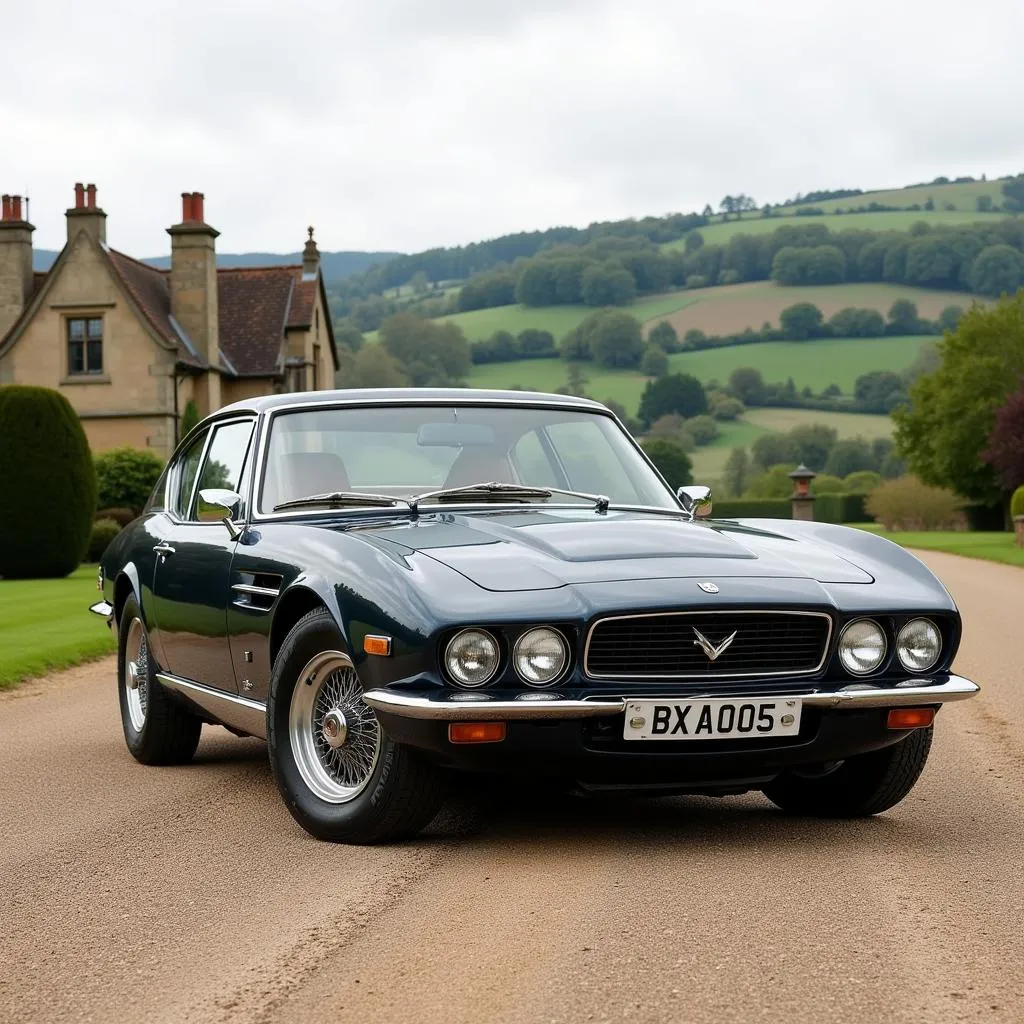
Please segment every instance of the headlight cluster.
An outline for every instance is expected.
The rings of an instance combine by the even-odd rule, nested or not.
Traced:
[[[888,641],[885,630],[872,619],[858,619],[846,625],[840,636],[839,655],[843,667],[852,675],[867,675],[879,669],[885,660],[888,649]],[[926,672],[938,662],[942,648],[941,634],[937,626],[929,619],[917,618],[909,621],[900,628],[896,638],[896,655],[904,670],[916,673]]]
[[[456,634],[444,647],[443,662],[446,673],[451,680],[464,687],[482,687],[496,676],[501,663],[501,648],[496,638],[489,631],[479,628],[467,628]],[[556,629],[549,627],[534,627],[522,633],[512,645],[511,660],[514,669],[521,680],[530,686],[542,687],[552,684],[563,674],[569,659],[569,646],[564,636]]]

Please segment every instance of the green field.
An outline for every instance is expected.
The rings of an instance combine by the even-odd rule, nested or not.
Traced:
[[[874,524],[855,524],[860,528],[866,529],[910,549],[937,551],[1018,566],[1024,566],[1024,548],[1016,547],[1014,534],[1010,532],[970,532],[966,531],[904,532],[889,532]]]
[[[0,689],[11,687],[22,679],[69,666],[110,653],[115,649],[114,639],[102,619],[88,611],[88,606],[100,597],[95,589],[96,566],[82,566],[67,578],[54,580],[0,580]]]
[[[723,244],[737,234],[768,234],[784,224],[822,224],[834,232],[851,229],[882,231],[907,231],[915,222],[924,221],[933,225],[961,225],[979,222],[993,222],[1007,216],[1001,213],[982,214],[975,211],[971,210],[898,211],[804,217],[783,216],[783,210],[779,209],[780,217],[763,218],[757,213],[747,214],[742,220],[718,221],[698,229],[705,243]],[[664,244],[665,249],[678,249],[684,246],[684,238]],[[886,202],[873,196],[862,199],[865,204],[871,201]],[[923,201],[926,196],[920,199],[898,200],[907,203]],[[832,205],[843,206],[843,201],[834,201]],[[813,204],[825,208],[827,204]]]

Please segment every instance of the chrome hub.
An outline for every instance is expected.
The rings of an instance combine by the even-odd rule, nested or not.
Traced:
[[[137,662],[133,660],[128,662],[127,667],[127,678],[126,682],[129,690],[137,690],[139,683],[139,667]]]
[[[347,739],[348,733],[348,726],[343,712],[337,708],[333,708],[323,717],[322,730],[324,741],[333,749],[337,749],[343,746]]]

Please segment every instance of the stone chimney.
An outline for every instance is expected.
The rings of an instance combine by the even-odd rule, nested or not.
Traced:
[[[205,384],[197,388],[201,416],[215,411],[220,405],[218,298],[215,252],[215,240],[219,233],[204,221],[204,197],[201,192],[182,193],[182,221],[167,230],[171,237],[170,299],[171,314],[213,371],[205,375]]]
[[[105,229],[106,213],[96,205],[96,186],[90,183],[86,186],[76,182],[75,189],[75,205],[66,211],[68,244],[72,242],[83,229],[93,241],[105,244],[106,240]]]
[[[0,215],[0,340],[21,314],[33,286],[32,249],[32,234],[35,228],[27,220],[27,198],[3,194]]]
[[[305,244],[303,252],[303,277],[315,277],[319,268],[320,262],[320,256],[317,245],[314,239],[314,229],[312,225],[308,229],[308,238]]]

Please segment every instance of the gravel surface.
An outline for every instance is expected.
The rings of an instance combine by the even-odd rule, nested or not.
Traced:
[[[112,658],[0,695],[0,1020],[6,1024],[85,1021],[182,1022],[508,1022],[647,1021],[724,1022],[1013,1022],[1024,1021],[1024,689],[1024,571],[929,553],[923,556],[948,584],[965,615],[965,638],[956,668],[984,685],[982,697],[943,711],[926,774],[904,803],[879,818],[845,824],[785,818],[758,795],[727,799],[579,800],[536,792],[459,800],[416,842],[387,848],[353,848],[313,842],[292,822],[273,787],[263,745],[208,727],[193,766],[145,769],[128,757],[120,731]]]

